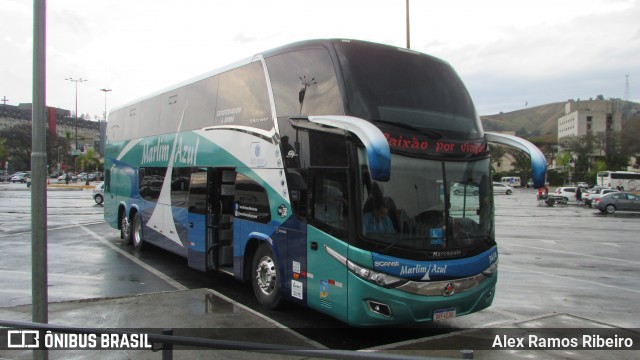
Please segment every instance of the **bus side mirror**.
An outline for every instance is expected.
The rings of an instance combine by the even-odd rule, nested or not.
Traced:
[[[544,186],[546,177],[547,163],[543,153],[533,144],[525,139],[510,135],[490,132],[485,132],[485,137],[487,141],[513,147],[525,152],[530,156],[531,160],[533,184],[533,188],[540,188]]]
[[[360,118],[349,116],[336,115],[334,116],[308,116],[310,122],[336,128],[342,129],[351,133],[360,139],[366,149],[370,175],[374,180],[386,182],[390,179],[390,166],[391,166],[389,145],[385,136],[377,127],[368,121]]]

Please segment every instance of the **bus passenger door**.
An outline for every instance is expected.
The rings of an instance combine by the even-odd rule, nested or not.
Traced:
[[[213,265],[209,257],[208,251],[211,238],[211,223],[213,220],[213,212],[210,199],[212,186],[212,179],[210,179],[210,170],[204,171],[200,169],[192,169],[190,181],[188,204],[188,240],[187,244],[188,254],[188,262],[189,266],[202,271],[207,271]]]
[[[235,179],[235,169],[228,169],[208,168],[205,172],[200,169],[192,169],[188,206],[188,261],[190,266],[203,271],[231,268],[233,264],[233,195]]]

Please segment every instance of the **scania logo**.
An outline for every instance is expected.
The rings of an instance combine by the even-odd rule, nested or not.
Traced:
[[[455,287],[453,283],[451,282],[447,282],[449,283],[446,283],[443,289],[442,294],[444,296],[450,296],[454,294],[455,292]]]

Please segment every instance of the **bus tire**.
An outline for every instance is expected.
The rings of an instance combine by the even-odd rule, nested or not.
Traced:
[[[280,305],[281,295],[279,289],[281,278],[278,269],[278,265],[272,250],[267,244],[261,244],[254,255],[252,266],[252,285],[256,298],[261,305],[270,309],[275,309]]]
[[[138,250],[142,249],[143,245],[143,238],[142,223],[140,215],[136,212],[133,217],[131,225],[131,242],[134,248]]]
[[[122,214],[120,221],[121,239],[123,239],[126,245],[127,244],[131,243],[131,225],[129,220],[126,214]]]

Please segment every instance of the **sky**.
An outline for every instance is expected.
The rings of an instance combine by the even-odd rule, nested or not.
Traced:
[[[400,0],[181,0],[48,0],[47,5],[46,64],[46,105],[76,111],[76,84],[78,113],[101,117],[106,106],[107,110],[257,53],[296,41],[320,38],[341,38],[365,40],[406,48],[406,0]],[[488,115],[574,99],[587,99],[599,96],[640,101],[640,0],[410,0],[410,48],[445,60],[454,67],[468,88],[480,115]],[[7,99],[9,105],[32,102],[33,1],[24,0],[2,0],[0,7],[0,99]],[[70,82],[67,78],[89,80],[81,83]],[[112,89],[106,95],[99,89]]]

